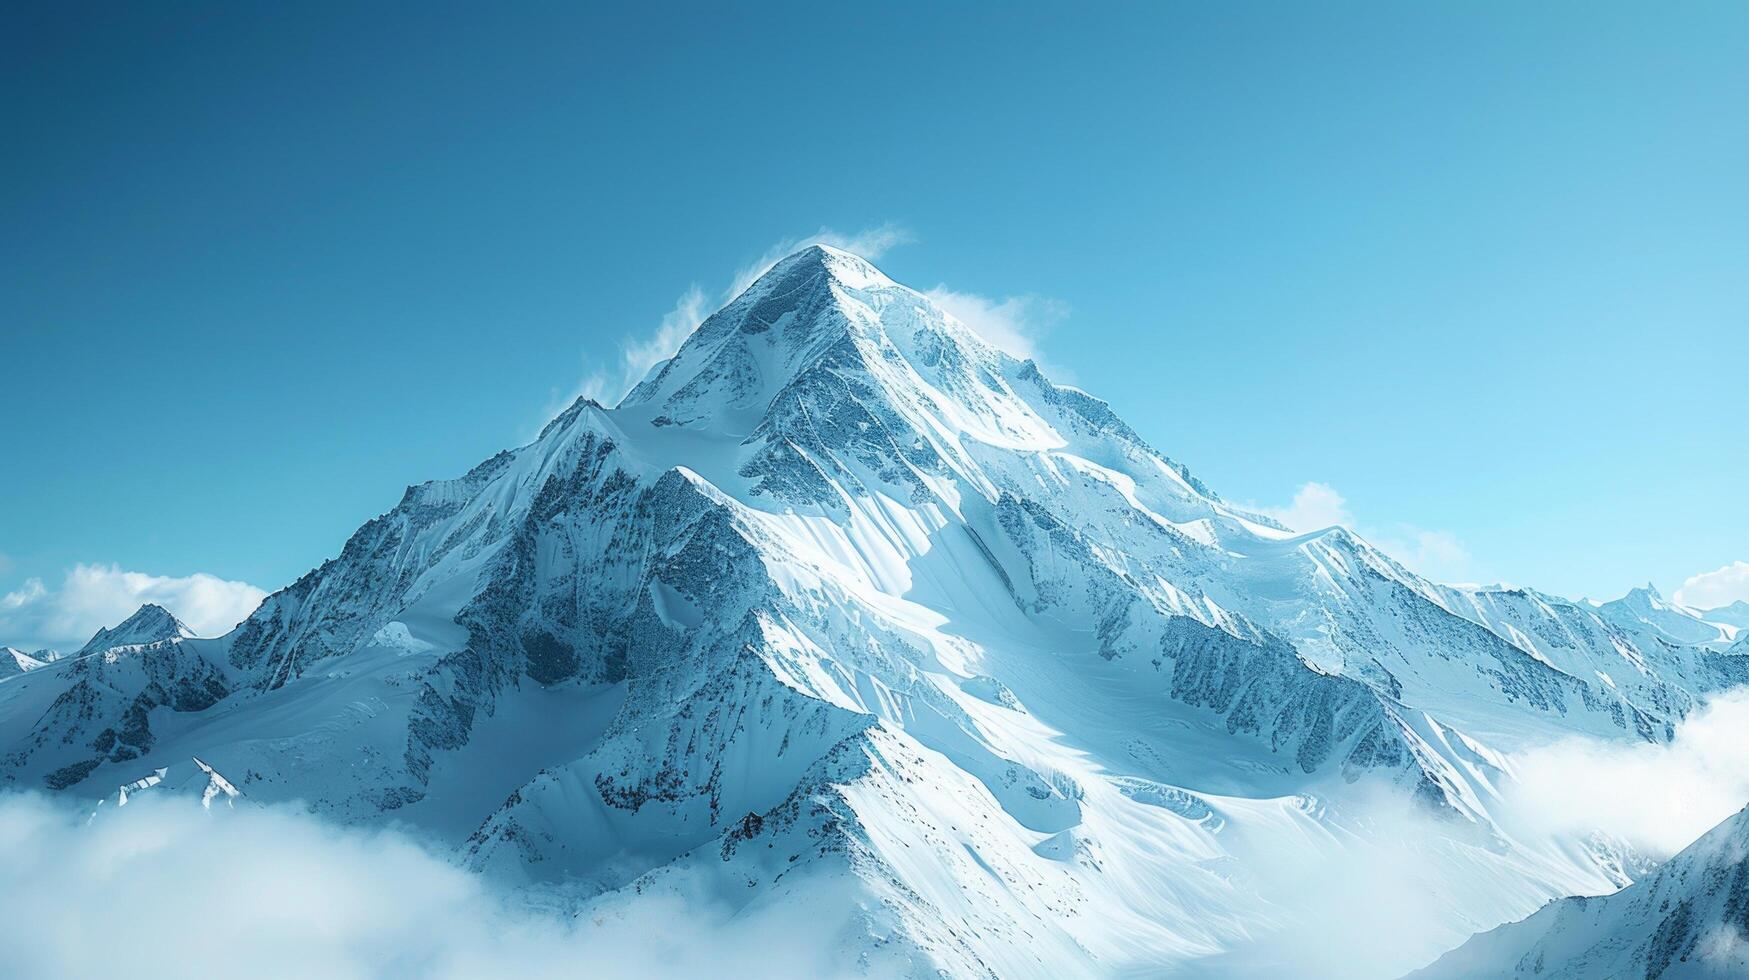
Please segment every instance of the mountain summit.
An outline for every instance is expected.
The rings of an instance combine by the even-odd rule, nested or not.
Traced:
[[[165,608],[154,603],[146,603],[114,628],[100,628],[75,656],[81,656],[125,646],[137,646],[161,642],[166,640],[190,638],[197,635]]]
[[[1096,399],[995,348],[931,302],[850,253],[818,245],[782,260],[702,325],[615,408],[580,399],[525,446],[497,454],[458,478],[419,485],[223,638],[198,639],[142,613],[92,642],[177,633],[142,656],[69,657],[0,684],[0,744],[8,782],[100,795],[195,755],[258,803],[300,799],[337,821],[417,826],[484,875],[540,886],[579,914],[611,916],[665,896],[730,895],[739,920],[825,944],[835,962],[876,975],[1046,975],[1175,971],[1386,976],[1555,896],[1617,887],[1629,877],[1619,847],[1539,836],[1501,804],[1513,748],[1568,735],[1662,743],[1705,693],[1749,680],[1746,659],[1676,640],[1632,615],[1523,590],[1456,589],[1423,580],[1345,529],[1298,534],[1227,503]],[[1397,819],[1432,826],[1419,886],[1452,897],[1438,919],[1382,937],[1351,901],[1318,901],[1304,868],[1388,863]],[[1326,963],[1270,937],[1342,928],[1362,959]]]

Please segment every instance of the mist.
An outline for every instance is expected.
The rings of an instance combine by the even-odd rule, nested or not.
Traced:
[[[1665,860],[1749,803],[1749,690],[1720,695],[1682,721],[1669,744],[1631,743],[1579,738],[1568,739],[1512,755],[1510,764],[1516,778],[1507,791],[1509,818],[1542,834],[1569,835],[1600,831],[1628,842],[1652,858]]]
[[[839,934],[817,921],[805,928],[762,909],[735,909],[724,901],[671,884],[577,917],[529,904],[519,892],[462,869],[403,833],[342,828],[289,806],[202,809],[197,799],[147,793],[93,819],[89,809],[35,794],[0,793],[0,914],[15,927],[12,940],[0,945],[0,975],[180,978],[205,970],[266,978],[513,977],[822,975],[831,972]]]
[[[594,904],[545,901],[454,865],[451,857],[400,831],[341,827],[291,805],[204,809],[188,795],[147,793],[93,818],[89,807],[33,793],[0,793],[0,912],[23,931],[0,949],[0,975],[186,977],[198,964],[265,977],[517,977],[826,975],[844,972],[856,940],[855,904],[831,879],[799,885],[818,894],[785,896],[771,907],[689,886],[685,874],[663,875],[660,884]],[[1257,947],[1200,963],[1199,973],[1234,976],[1288,964],[1303,976],[1392,976],[1425,962],[1475,932],[1498,924],[1500,894],[1467,893],[1480,854],[1451,840],[1451,829],[1390,798],[1348,800],[1348,818],[1298,842],[1253,839],[1245,847],[1252,864],[1238,879],[1276,902],[1281,928]],[[1513,754],[1500,817],[1522,839],[1571,839],[1601,830],[1660,860],[1675,853],[1749,802],[1749,696],[1748,692],[1718,698],[1689,717],[1667,746],[1572,738]],[[1549,897],[1528,885],[1512,899],[1526,915]],[[896,963],[867,965],[874,976],[903,969]]]

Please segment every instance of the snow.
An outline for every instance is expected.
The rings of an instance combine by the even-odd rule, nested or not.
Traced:
[[[177,789],[214,801],[304,802],[325,820],[410,828],[480,873],[592,919],[635,921],[661,895],[716,895],[782,933],[820,919],[861,958],[912,974],[1032,976],[1102,974],[1392,976],[1558,895],[1605,892],[1622,884],[1621,854],[1522,825],[1505,806],[1512,751],[1567,736],[1658,742],[1708,694],[1749,680],[1720,646],[1731,633],[1651,595],[1591,606],[1524,590],[1454,588],[1424,581],[1345,529],[1297,535],[1229,505],[1085,392],[1053,383],[854,255],[820,245],[784,260],[702,326],[614,409],[579,399],[528,445],[495,456],[460,478],[421,485],[224,638],[201,639],[145,610],[66,661],[32,667],[0,684],[0,779],[77,794],[169,774]],[[1333,936],[1361,954],[1327,959]]]
[[[1749,810],[1727,820],[1645,878],[1615,894],[1590,898],[1567,898],[1550,904],[1526,919],[1484,932],[1411,976],[1420,980],[1483,977],[1583,980],[1593,977],[1729,978],[1749,975],[1749,944],[1745,938],[1743,915],[1749,908]]]

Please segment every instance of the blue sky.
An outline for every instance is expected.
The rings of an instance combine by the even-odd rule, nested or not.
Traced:
[[[1350,523],[1438,577],[1516,581],[1567,594],[1612,595],[1650,579],[1666,589],[1749,556],[1749,465],[1741,391],[1749,350],[1749,7],[1738,3],[1147,4],[1122,5],[677,6],[560,4],[430,11],[415,5],[49,5],[0,13],[0,92],[11,151],[0,156],[0,461],[0,642],[57,641],[143,595],[206,608],[210,620],[313,567],[411,483],[454,474],[526,438],[569,394],[617,387],[628,370],[774,248],[822,235],[868,247],[900,282],[952,292],[959,307],[1095,394],[1228,497]]]

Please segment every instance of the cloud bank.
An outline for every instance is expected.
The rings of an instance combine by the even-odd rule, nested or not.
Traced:
[[[50,588],[39,578],[30,578],[18,589],[0,597],[0,642],[28,648],[46,647],[77,648],[100,628],[115,625],[147,602],[161,604],[201,635],[222,635],[255,610],[267,592],[246,582],[226,580],[204,572],[182,577],[159,576],[121,569],[118,565],[78,564],[67,572],[58,588]]]
[[[1516,754],[1511,759],[1516,782],[1507,796],[1515,818],[1546,833],[1569,834],[1599,830],[1621,839],[1658,859],[1670,856],[1749,803],[1749,691],[1740,690],[1718,696],[1679,725],[1674,740],[1666,745],[1574,738]]]
[[[191,956],[255,977],[517,977],[833,975],[868,941],[855,933],[854,904],[832,879],[805,880],[770,906],[688,885],[683,873],[656,878],[643,893],[607,896],[571,915],[561,893],[512,891],[462,869],[404,832],[339,827],[290,806],[203,809],[195,798],[149,791],[92,818],[89,807],[35,794],[0,793],[0,838],[21,845],[0,849],[0,916],[28,926],[28,940],[9,944],[0,960],[18,976],[126,975],[147,980],[186,976]],[[1256,842],[1253,885],[1279,903],[1280,920],[1261,945],[1209,963],[1235,976],[1290,971],[1305,976],[1396,975],[1489,924],[1456,914],[1442,888],[1474,873],[1473,856],[1436,843],[1451,829],[1390,795],[1363,806],[1364,839],[1344,832]],[[1576,738],[1512,755],[1503,811],[1518,833],[1581,836],[1600,829],[1660,858],[1681,849],[1749,801],[1749,691],[1717,699],[1683,723],[1668,746]],[[881,962],[870,973],[885,976],[903,964]]]
[[[487,977],[692,976],[829,975],[834,962],[836,934],[700,894],[656,891],[627,906],[575,916],[540,910],[443,859],[405,834],[341,828],[289,807],[202,810],[198,801],[178,796],[155,797],[149,792],[92,820],[88,810],[33,794],[0,794],[0,837],[14,845],[0,850],[0,915],[23,929],[0,954],[7,975],[181,978],[200,962],[221,973],[263,978]]]
[[[1700,609],[1711,609],[1728,605],[1737,601],[1749,601],[1749,562],[1737,561],[1712,571],[1698,574],[1687,578],[1672,596],[1676,602]]]

